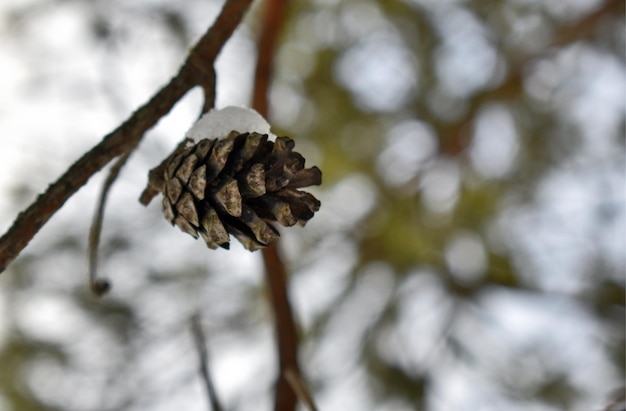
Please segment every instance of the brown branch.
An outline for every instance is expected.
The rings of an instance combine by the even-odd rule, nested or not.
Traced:
[[[279,373],[276,384],[275,399],[275,411],[294,411],[297,403],[297,397],[286,377],[286,371],[292,369],[299,374],[300,370],[298,362],[298,337],[292,309],[289,298],[286,281],[287,276],[285,266],[279,254],[275,243],[263,249],[264,262],[266,281],[268,287],[275,320],[278,343]]]
[[[273,61],[276,49],[277,42],[286,14],[287,0],[267,0],[264,13],[262,31],[259,37],[258,46],[258,57],[255,72],[255,78],[252,104],[257,111],[266,118],[269,117],[268,100],[268,94],[273,67]]]
[[[0,239],[0,272],[4,271],[9,263],[13,261],[26,246],[33,237],[62,205],[97,172],[113,159],[132,150],[139,142],[147,130],[154,126],[192,87],[207,82],[207,71],[210,77],[214,61],[224,45],[241,21],[252,0],[228,0],[212,27],[206,32],[193,49],[177,75],[144,105],[136,111],[119,127],[104,137],[102,141],[85,154],[77,161],[24,211],[19,214],[11,227]],[[214,97],[207,96],[207,100],[213,101]]]
[[[213,66],[211,66],[209,72],[207,72],[201,84],[204,92],[204,104],[201,111],[201,115],[207,112],[215,106],[216,92],[216,74],[215,70]]]
[[[287,370],[292,370],[296,375],[300,374],[297,354],[298,350],[298,339],[297,332],[286,283],[286,269],[275,244],[263,249],[266,282],[268,286],[275,319],[278,343],[279,373],[276,384],[275,399],[275,411],[294,411],[297,403],[297,396],[286,377]],[[273,58],[275,54],[279,34],[284,22],[288,0],[267,0],[265,6],[262,29],[258,43],[258,58],[255,73],[255,80],[253,94],[253,107],[264,117],[268,118],[268,92],[272,74]]]
[[[196,314],[191,317],[191,327],[194,340],[199,357],[200,363],[200,370],[210,404],[213,411],[222,411],[223,409],[217,396],[210,372],[208,356],[208,352],[206,346],[206,340],[202,328],[199,315]]]

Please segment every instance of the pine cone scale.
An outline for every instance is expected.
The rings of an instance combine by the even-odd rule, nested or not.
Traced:
[[[201,224],[202,230],[198,230],[209,248],[214,249],[221,247],[228,248],[229,240],[229,235],[219,217],[217,213],[214,209],[208,209]]]
[[[243,197],[251,198],[260,197],[266,193],[265,178],[265,171],[263,165],[259,163],[253,165],[244,174],[239,176],[238,180],[240,183],[241,193]]]
[[[294,189],[306,187],[314,185],[321,185],[321,171],[314,165],[311,169],[304,169],[297,171],[289,181],[289,184],[286,185],[286,188],[290,188]]]
[[[188,185],[189,189],[198,200],[203,200],[205,196],[206,184],[207,184],[206,175],[206,165],[204,164],[193,172],[190,178]]]
[[[166,219],[166,220],[172,224],[174,224],[174,220],[176,217],[176,215],[173,210],[171,203],[168,199],[168,198],[164,197],[162,204],[163,204],[163,212]]]
[[[207,172],[206,179],[210,181],[214,179],[224,168],[234,145],[234,139],[230,138],[225,138],[227,139],[220,140],[215,144],[208,158],[207,165]]]
[[[200,141],[196,146],[196,148],[194,152],[198,158],[202,161],[204,160],[209,153],[213,147],[215,143],[215,140],[212,140],[207,139]]]
[[[181,183],[186,184],[189,180],[196,164],[198,162],[198,158],[194,154],[190,153],[183,161],[181,165],[178,168],[175,175],[179,180],[180,178]]]
[[[200,224],[193,197],[190,192],[185,192],[177,203],[176,205],[176,209],[180,215],[181,215],[191,224],[196,227]]]
[[[187,233],[197,239],[198,237],[198,233],[195,227],[192,226],[182,215],[178,215],[173,221],[174,224],[179,226],[179,227],[182,231]]]
[[[166,185],[167,195],[171,203],[174,204],[177,202],[181,195],[183,190],[183,187],[179,179],[175,177],[166,180]]]
[[[180,154],[173,156],[171,160],[169,162],[166,169],[168,179],[169,178],[173,178],[179,165],[183,161],[184,157],[183,153],[180,153]]]
[[[228,179],[226,183],[220,188],[216,192],[214,197],[217,204],[226,212],[230,215],[236,217],[240,217],[242,213],[242,198],[239,190],[237,181],[233,179]]]

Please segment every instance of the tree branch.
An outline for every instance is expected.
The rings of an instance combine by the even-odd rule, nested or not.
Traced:
[[[200,370],[210,404],[213,411],[222,411],[223,409],[219,400],[211,377],[209,365],[208,354],[206,346],[206,340],[202,328],[199,314],[194,314],[191,319],[191,328],[195,344],[198,352],[200,364]]]
[[[273,68],[273,61],[276,50],[277,40],[284,22],[288,0],[266,0],[262,31],[259,37],[258,44],[258,54],[257,63],[255,69],[255,77],[252,106],[264,117],[269,117],[268,100],[268,94]]]
[[[286,370],[292,370],[299,375],[300,371],[298,360],[298,340],[297,331],[286,285],[286,270],[275,243],[263,249],[266,282],[268,287],[276,325],[276,331],[278,343],[277,347],[279,359],[279,374],[277,378],[275,396],[275,411],[294,411],[297,403],[297,396],[286,377]]]
[[[287,288],[286,281],[287,274],[284,263],[279,255],[276,244],[263,249],[266,282],[268,287],[276,325],[276,331],[278,343],[279,373],[276,384],[275,399],[275,411],[291,411],[295,410],[298,398],[286,376],[289,369],[298,376],[300,372],[298,361],[298,336]],[[266,0],[262,30],[258,43],[258,58],[255,73],[255,79],[253,95],[253,107],[262,115],[267,118],[269,113],[268,92],[272,74],[273,59],[276,51],[278,37],[284,21],[288,0]]]
[[[192,50],[179,72],[171,81],[116,129],[104,137],[102,141],[85,154],[77,161],[24,211],[19,214],[11,227],[0,239],[0,272],[4,271],[9,263],[13,261],[55,212],[81,187],[96,173],[113,159],[132,150],[139,142],[147,130],[154,126],[192,87],[210,81],[207,76],[211,76],[214,61],[224,45],[241,21],[252,0],[227,0],[220,14],[213,25],[203,36]],[[207,101],[214,101],[214,96],[207,96]]]

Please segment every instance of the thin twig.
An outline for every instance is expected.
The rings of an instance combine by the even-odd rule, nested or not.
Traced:
[[[252,0],[228,0],[212,27],[207,31],[192,50],[179,72],[172,80],[116,129],[104,137],[102,141],[85,154],[77,161],[24,211],[19,214],[11,227],[0,239],[0,272],[4,271],[9,263],[13,261],[48,220],[68,199],[96,173],[113,159],[128,152],[137,145],[147,130],[154,126],[192,87],[200,84],[205,77],[208,67],[212,67],[216,57],[241,21]]]
[[[121,170],[129,158],[131,153],[130,152],[121,156],[111,168],[108,176],[103,185],[98,202],[98,206],[94,215],[89,235],[88,253],[89,257],[89,283],[91,291],[97,296],[103,296],[110,288],[110,283],[107,279],[98,278],[97,273],[97,259],[105,207],[109,191],[119,175]]]
[[[191,319],[191,327],[194,340],[198,352],[200,363],[200,369],[211,407],[212,411],[222,411],[223,409],[217,396],[211,376],[209,367],[208,352],[206,346],[206,340],[202,328],[199,314],[194,314]]]
[[[300,374],[291,369],[287,369],[285,373],[285,377],[287,381],[290,385],[292,389],[296,394],[302,404],[303,404],[311,411],[317,411],[317,408],[314,402],[313,398],[301,377]]]
[[[266,282],[268,286],[275,319],[278,344],[279,372],[276,384],[275,399],[275,411],[294,411],[297,403],[297,396],[287,380],[285,374],[286,370],[290,369],[299,374],[298,354],[298,337],[292,309],[287,290],[285,265],[277,251],[276,243],[263,249]],[[258,58],[255,73],[255,79],[253,95],[253,107],[262,115],[268,118],[268,92],[272,74],[273,59],[276,52],[277,40],[284,23],[288,0],[266,0],[262,30],[258,43]]]

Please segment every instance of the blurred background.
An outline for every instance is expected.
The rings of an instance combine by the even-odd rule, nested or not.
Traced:
[[[302,340],[301,363],[320,410],[537,411],[602,410],[624,383],[625,313],[625,22],[623,1],[575,0],[438,1],[432,0],[292,0],[277,55],[270,110],[274,133],[294,137],[297,151],[324,171],[324,184],[314,190],[323,207],[307,227],[284,230],[281,245],[290,273],[290,290]],[[146,209],[137,202],[150,170],[175,147],[201,111],[202,94],[194,89],[145,137],[110,193],[101,245],[100,274],[113,282],[112,292],[98,300],[87,289],[87,237],[105,172],[95,176],[52,219],[0,278],[0,410],[208,410],[189,324],[190,315],[199,310],[207,338],[217,392],[228,410],[270,410],[276,368],[273,321],[263,282],[261,253],[248,253],[235,241],[230,250],[212,251],[165,222],[157,200]],[[109,0],[3,0],[0,4],[0,230],[5,233],[15,216],[80,156],[114,128],[176,73],[190,47],[213,21],[223,1]],[[218,60],[217,106],[250,104],[262,2],[257,2]]]

